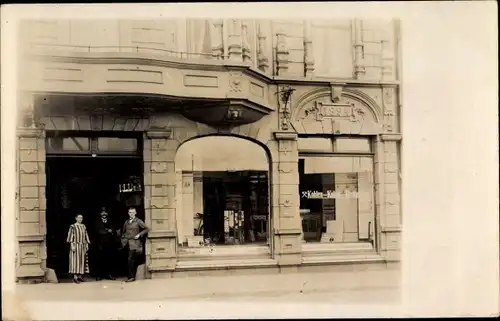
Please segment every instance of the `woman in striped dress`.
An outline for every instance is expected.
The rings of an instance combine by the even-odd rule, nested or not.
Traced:
[[[90,242],[86,227],[82,222],[84,217],[79,213],[76,217],[76,223],[70,226],[68,234],[67,241],[70,245],[69,262],[69,273],[73,275],[73,282],[78,283],[83,282],[83,276],[85,273],[89,273],[88,258],[87,254],[89,247]]]

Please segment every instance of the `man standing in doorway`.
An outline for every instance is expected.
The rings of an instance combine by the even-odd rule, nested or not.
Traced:
[[[127,282],[131,282],[135,281],[136,271],[137,273],[138,262],[143,252],[143,246],[141,237],[145,235],[149,230],[149,229],[142,220],[136,217],[137,212],[135,208],[131,207],[128,211],[129,218],[124,224],[121,238],[123,247],[128,247],[128,278]]]
[[[103,278],[114,280],[114,277],[112,276],[113,260],[115,256],[116,244],[116,238],[115,229],[110,221],[109,222],[108,214],[105,207],[103,207],[100,216],[100,220],[97,224],[97,256],[96,258],[97,262],[97,280],[101,280]]]

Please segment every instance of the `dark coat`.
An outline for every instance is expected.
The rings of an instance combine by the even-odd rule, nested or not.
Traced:
[[[100,249],[104,248],[108,248],[114,246],[116,243],[116,238],[117,234],[116,232],[116,228],[109,220],[105,223],[101,220],[99,220],[96,226],[96,235],[97,239],[95,243]],[[111,232],[107,231],[111,229]]]
[[[141,251],[143,250],[142,242],[141,238],[135,240],[135,236],[138,235],[142,237],[144,235],[149,231],[149,229],[142,220],[136,217],[132,221],[128,220],[125,222],[123,226],[121,240],[122,238],[122,247],[128,245],[130,250],[134,250]]]

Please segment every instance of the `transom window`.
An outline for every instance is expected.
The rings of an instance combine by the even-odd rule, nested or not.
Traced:
[[[135,154],[141,154],[141,140],[137,137],[116,134],[100,135],[99,136],[90,134],[80,133],[76,134],[52,132],[47,134],[46,143],[46,150],[47,154]]]

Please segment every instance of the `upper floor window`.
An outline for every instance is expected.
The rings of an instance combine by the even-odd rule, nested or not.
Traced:
[[[353,48],[351,22],[348,20],[331,23],[326,21],[312,22],[311,29],[311,35],[312,39],[315,65],[315,75],[318,77],[332,77],[351,78],[353,74]]]

